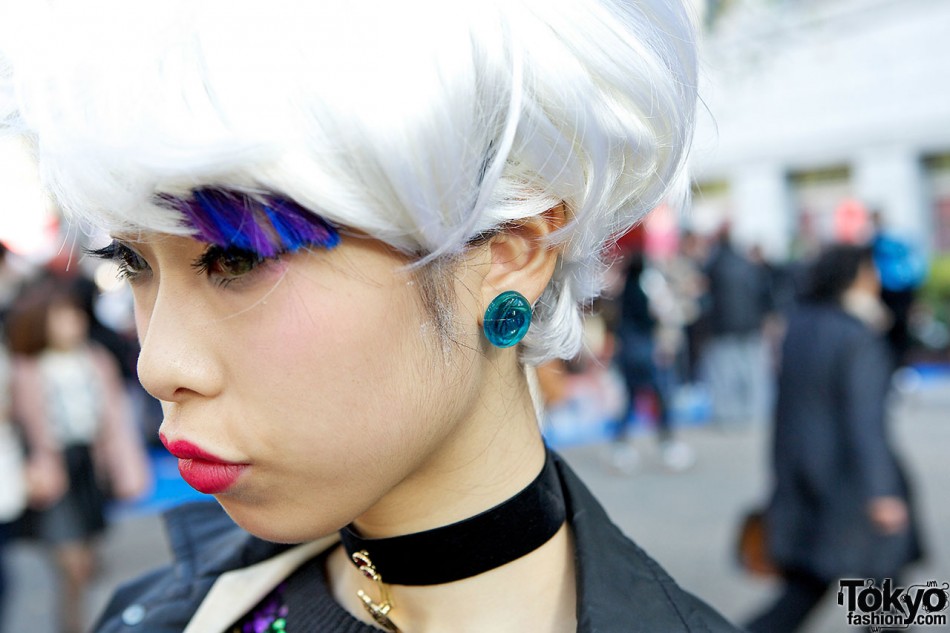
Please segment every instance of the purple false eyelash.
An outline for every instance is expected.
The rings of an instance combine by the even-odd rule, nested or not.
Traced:
[[[234,247],[253,252],[266,258],[285,252],[292,252],[308,247],[334,248],[340,241],[339,232],[323,219],[291,200],[272,195],[252,195],[222,188],[204,187],[193,190],[190,198],[180,198],[162,194],[158,198],[159,204],[182,212],[189,226],[196,230],[198,239],[222,247]]]

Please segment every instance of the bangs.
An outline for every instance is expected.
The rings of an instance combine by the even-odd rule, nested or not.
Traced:
[[[280,253],[292,252],[309,247],[333,248],[340,242],[338,230],[322,218],[291,200],[276,195],[254,194],[224,188],[205,187],[192,190],[190,197],[179,197],[161,193],[156,200],[157,206],[179,212],[188,226],[194,230],[193,238],[225,248],[234,247],[253,252],[263,257],[272,257]]]

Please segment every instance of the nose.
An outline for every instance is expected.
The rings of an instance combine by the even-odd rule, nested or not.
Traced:
[[[138,362],[138,377],[145,390],[160,401],[181,402],[191,397],[213,397],[221,390],[223,370],[216,354],[213,329],[206,325],[211,319],[202,318],[200,302],[190,301],[187,294],[173,289],[160,288],[151,305],[137,305],[136,318],[141,346]]]

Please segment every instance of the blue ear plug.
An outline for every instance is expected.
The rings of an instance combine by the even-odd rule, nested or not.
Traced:
[[[485,313],[483,329],[486,337],[491,344],[500,348],[507,348],[515,345],[523,339],[530,326],[532,312],[530,304],[524,296],[516,291],[507,291],[498,295],[488,306]]]

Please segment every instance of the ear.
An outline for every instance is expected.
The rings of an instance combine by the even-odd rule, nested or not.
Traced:
[[[561,203],[543,214],[523,220],[509,226],[491,238],[489,245],[490,266],[482,281],[481,290],[483,311],[497,295],[508,290],[515,290],[525,296],[532,305],[536,302],[551,279],[560,253],[560,246],[551,244],[547,238],[555,231],[564,226],[566,219],[565,204]]]

